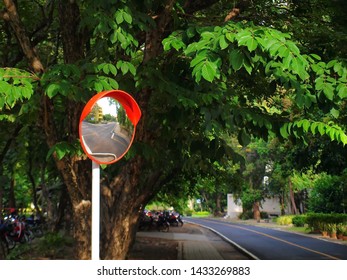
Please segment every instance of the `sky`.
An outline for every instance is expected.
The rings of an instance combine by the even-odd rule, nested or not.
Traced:
[[[117,108],[115,104],[109,104],[109,97],[103,97],[105,98],[101,98],[97,103],[103,110],[103,115],[109,114],[113,116],[117,116]]]

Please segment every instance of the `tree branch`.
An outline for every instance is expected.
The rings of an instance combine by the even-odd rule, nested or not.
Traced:
[[[161,42],[167,26],[171,21],[172,17],[171,15],[172,13],[173,6],[176,0],[168,0],[160,14],[158,14],[156,20],[157,24],[157,28],[147,32],[146,37],[146,44],[143,62],[146,62],[157,56],[158,56],[162,49]]]
[[[19,17],[15,3],[11,0],[3,0],[6,9],[3,13],[3,17],[6,21],[7,18],[11,26],[21,47],[24,54],[28,60],[31,67],[35,73],[40,73],[44,71],[44,68],[39,57],[34,49],[23,25]]]

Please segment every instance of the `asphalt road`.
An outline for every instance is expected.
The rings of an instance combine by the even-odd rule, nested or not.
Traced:
[[[220,221],[211,219],[197,219],[184,217],[186,221],[209,227],[243,248],[259,259],[264,260],[347,260],[347,245],[339,244],[304,235],[268,228]]]
[[[89,149],[92,156],[104,162],[111,161],[121,156],[125,152],[129,145],[130,140],[127,136],[120,133],[119,124],[114,122],[110,122],[105,124],[94,124],[86,122],[82,122],[82,132],[83,138],[85,145]]]

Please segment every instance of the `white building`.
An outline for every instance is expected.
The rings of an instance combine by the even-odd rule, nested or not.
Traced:
[[[274,197],[275,198],[270,198],[264,199],[266,200],[261,203],[260,211],[262,211],[266,212],[271,215],[281,215],[281,213],[280,202],[278,198]],[[242,204],[241,200],[239,199],[235,202],[234,198],[232,194],[228,194],[227,197],[227,215],[231,218],[235,218],[239,216],[243,211]],[[287,209],[285,209],[285,212],[287,212]]]

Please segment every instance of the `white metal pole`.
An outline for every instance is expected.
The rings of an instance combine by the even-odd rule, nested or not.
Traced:
[[[99,164],[92,161],[92,233],[91,231],[92,237],[92,260],[99,260],[99,252],[100,245],[99,247],[100,240],[99,242],[100,236],[100,168]]]

